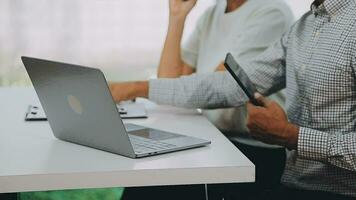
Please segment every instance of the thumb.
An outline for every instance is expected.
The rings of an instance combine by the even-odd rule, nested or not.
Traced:
[[[270,104],[270,100],[259,93],[256,92],[254,95],[255,98],[259,103],[261,105],[264,107],[268,106]]]

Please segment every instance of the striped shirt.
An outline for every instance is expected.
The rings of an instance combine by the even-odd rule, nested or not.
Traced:
[[[250,61],[240,63],[262,94],[268,95],[284,88],[287,88],[287,103],[286,107],[289,120],[300,127],[297,150],[288,151],[285,171],[282,178],[282,183],[287,186],[300,189],[324,191],[356,197],[356,4],[355,0],[326,0],[320,5],[313,4],[310,11],[300,18],[281,39],[259,56]],[[209,108],[238,106],[245,103],[248,99],[227,72],[218,72],[210,74],[186,76],[178,79],[159,79],[150,81],[149,98],[158,103],[187,107],[193,107]]]

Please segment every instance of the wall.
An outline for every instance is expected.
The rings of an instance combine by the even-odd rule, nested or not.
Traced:
[[[30,83],[19,57],[23,55],[32,56],[102,68],[108,79],[122,81],[148,78],[154,76],[167,29],[168,7],[168,0],[63,0],[59,1],[51,0],[38,0],[34,1],[18,0],[0,0],[0,85],[21,85]],[[185,37],[193,30],[196,20],[206,8],[214,4],[215,0],[200,0],[190,15],[186,25]],[[286,0],[291,6],[297,17],[309,8],[310,0]]]

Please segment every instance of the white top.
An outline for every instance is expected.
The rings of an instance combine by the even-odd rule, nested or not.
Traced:
[[[261,53],[269,46],[279,39],[284,32],[288,30],[293,21],[293,16],[291,11],[283,0],[249,0],[236,10],[229,13],[225,13],[226,7],[226,0],[217,0],[217,4],[206,11],[199,20],[196,28],[182,47],[182,56],[184,61],[191,66],[196,68],[197,74],[214,72],[217,66],[224,61],[225,56],[229,51],[240,62],[244,62],[256,56]],[[246,107],[239,108],[205,110],[203,112],[213,124],[225,133],[229,132],[242,133],[247,133],[246,120]],[[284,101],[284,95],[280,93],[270,96],[282,104]],[[270,146],[261,144],[263,143],[244,139],[242,142],[260,146]]]
[[[253,164],[236,148],[204,117],[193,110],[186,110],[169,107],[158,106],[144,100],[148,113],[149,119],[124,120],[125,123],[133,123],[150,127],[211,140],[212,144],[206,147],[199,148],[145,158],[133,159],[110,153],[62,141],[54,138],[48,122],[25,122],[24,117],[28,104],[32,103],[38,105],[39,103],[35,93],[32,88],[0,88],[0,108],[1,112],[0,119],[1,123],[0,130],[0,193],[13,192],[92,188],[128,186],[142,186],[188,184],[248,182],[253,182],[255,174]]]

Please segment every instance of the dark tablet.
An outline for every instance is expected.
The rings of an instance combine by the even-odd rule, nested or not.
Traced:
[[[228,53],[225,60],[224,65],[227,70],[237,82],[238,84],[248,97],[251,102],[252,103],[257,106],[259,106],[260,105],[256,99],[255,99],[254,95],[257,91],[257,90],[254,85],[251,81],[248,76],[245,72],[235,60],[231,54],[229,53]]]

